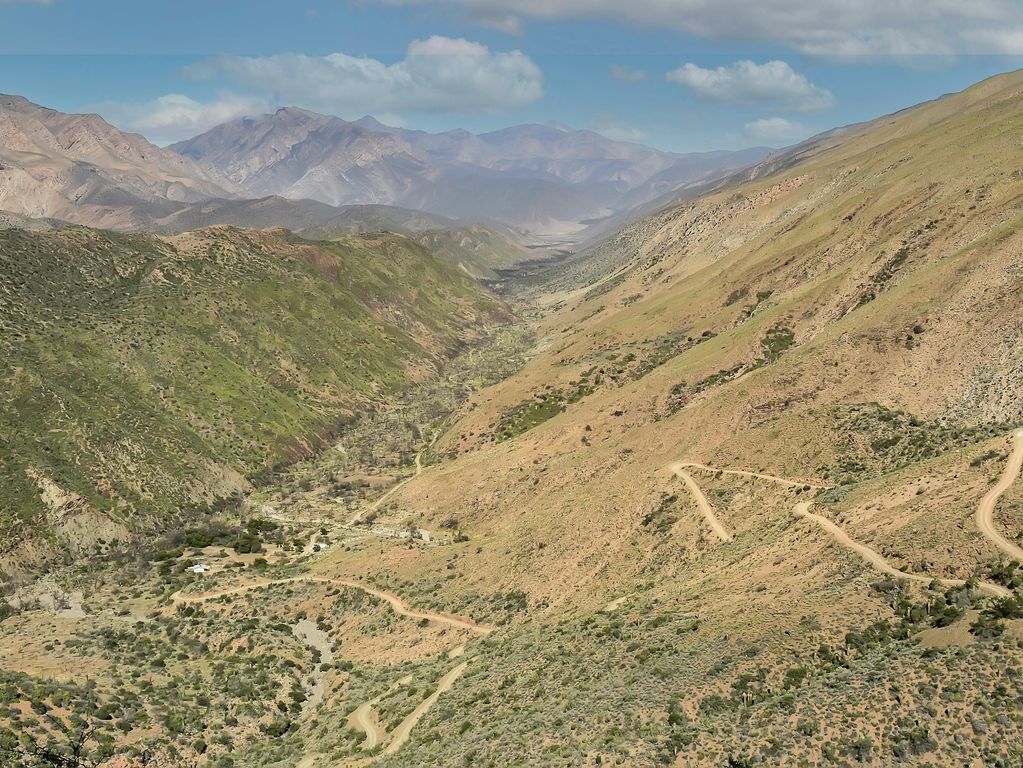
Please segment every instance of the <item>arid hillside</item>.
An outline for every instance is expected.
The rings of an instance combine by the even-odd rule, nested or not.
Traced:
[[[1016,132],[1023,115],[1023,75],[995,77],[963,93],[830,136],[738,186],[683,204],[637,224],[603,247],[615,256],[595,265],[578,261],[575,282],[558,271],[538,354],[519,374],[475,397],[431,453],[435,465],[402,487],[380,510],[385,517],[430,529],[455,525],[470,539],[461,550],[395,551],[371,564],[415,583],[456,565],[431,594],[436,602],[456,606],[470,594],[519,588],[529,596],[525,627],[541,625],[554,633],[617,594],[649,611],[690,612],[702,630],[684,645],[696,676],[735,654],[735,675],[744,674],[747,645],[771,656],[768,669],[892,613],[872,584],[884,576],[854,551],[833,544],[827,529],[794,511],[801,500],[899,569],[950,581],[981,574],[1002,552],[973,522],[975,508],[1008,459],[1012,431],[1023,419],[1023,238],[1020,234],[1023,155]],[[685,711],[686,722],[707,715],[710,729],[678,763],[716,765],[744,742],[739,731],[715,738],[711,722],[736,710],[730,702],[719,711]],[[1018,487],[1000,501],[998,526],[1018,548],[1023,527]],[[579,702],[564,712],[564,727],[611,728]],[[685,476],[704,491],[727,535],[717,535]],[[915,656],[884,661],[883,675],[917,675]],[[513,715],[493,698],[472,723],[491,723]],[[762,472],[766,479],[697,468],[673,471],[675,462]],[[481,679],[461,690],[466,703],[501,675],[480,671]],[[490,744],[481,725],[470,724],[459,744]],[[796,755],[820,759],[823,736],[796,748]],[[877,729],[896,715],[881,698],[876,705]],[[356,573],[370,564],[340,556],[338,565]],[[588,749],[571,754],[598,754],[600,736],[580,740]],[[782,730],[770,704],[757,718]],[[674,686],[682,701],[708,688]],[[613,685],[600,671],[590,694]],[[545,686],[570,685],[548,669]],[[557,743],[556,725],[535,725]],[[536,739],[515,744],[535,756]],[[529,679],[528,664],[508,679]]]
[[[0,686],[0,753],[22,754],[91,728],[85,746],[105,768],[158,764],[242,768],[689,766],[1015,766],[1023,759],[1023,173],[1023,74],[1014,73],[880,120],[829,133],[625,229],[602,245],[509,284],[518,319],[453,263],[482,253],[502,264],[486,234],[419,238],[441,258],[405,237],[353,237],[330,243],[220,228],[169,238],[115,236],[84,229],[0,232],[1,252],[17,276],[0,303],[8,392],[0,423],[1,479],[14,490],[13,533],[87,503],[111,520],[163,522],[131,552],[95,541],[102,554],[7,591],[0,605]],[[185,493],[211,502],[188,521],[174,515]],[[82,536],[66,525],[56,548]]]
[[[139,228],[153,217],[167,214],[185,204],[213,197],[227,197],[239,190],[218,173],[166,149],[158,148],[139,135],[121,132],[95,114],[67,114],[43,107],[18,96],[0,94],[0,210],[32,217],[52,217],[89,225],[123,229]]]

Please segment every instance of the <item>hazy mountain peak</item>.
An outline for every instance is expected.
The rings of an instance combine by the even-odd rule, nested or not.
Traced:
[[[382,131],[391,129],[390,127],[382,123],[374,117],[369,115],[366,115],[352,123],[369,130],[377,130]]]
[[[745,165],[750,157],[726,153],[694,163],[683,156],[611,140],[590,131],[576,131],[559,124],[523,124],[479,135],[460,129],[438,133],[390,127],[369,115],[352,122],[288,106],[269,116],[227,123],[171,148],[190,158],[209,163],[252,195],[313,199],[333,205],[380,204],[417,209],[457,219],[484,218],[541,232],[563,235],[580,230],[586,221],[601,219],[654,198],[682,184]]]
[[[38,105],[19,95],[7,94],[0,94],[0,109],[24,109],[28,108],[41,109],[48,109]]]
[[[120,131],[97,114],[66,114],[40,106],[20,96],[2,95],[0,103],[0,209],[34,217],[53,217],[109,226],[132,227],[141,223],[134,211],[142,206],[157,206],[233,195],[235,188],[218,173],[172,151],[157,147],[139,135]]]

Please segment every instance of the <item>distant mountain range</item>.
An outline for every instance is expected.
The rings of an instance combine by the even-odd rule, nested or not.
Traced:
[[[69,115],[45,108],[18,96],[0,95],[0,228],[16,225],[22,228],[48,226],[60,221],[119,230],[177,233],[220,223],[255,228],[280,226],[325,237],[355,232],[381,230],[407,233],[459,227],[458,223],[445,217],[391,206],[335,206],[310,200],[294,200],[273,196],[252,198],[212,167],[205,167],[169,149],[158,148],[137,134],[123,133],[96,115]]]
[[[216,171],[207,169],[173,151],[154,146],[139,135],[121,132],[96,115],[68,115],[34,104],[19,96],[0,95],[0,210],[35,217],[50,217],[117,229],[144,228],[153,218],[170,213],[183,205],[215,197],[239,196],[243,192]]]
[[[677,155],[553,125],[521,125],[477,136],[461,130],[435,134],[386,126],[369,117],[353,122],[290,107],[261,117],[238,119],[168,148],[158,148],[139,135],[121,132],[97,115],[69,115],[37,105],[19,96],[0,95],[0,212],[37,219],[54,219],[108,229],[173,233],[221,223],[256,228],[283,226],[318,238],[360,231],[386,230],[409,233],[483,225],[501,233],[507,226],[524,236],[579,240],[625,221],[637,207],[643,210],[764,159],[767,149]]]
[[[254,196],[278,195],[292,199],[312,199],[333,205],[382,204],[420,210],[458,219],[489,219],[548,235],[571,235],[583,229],[588,223],[647,202],[686,184],[751,164],[767,155],[767,149],[689,154],[666,153],[635,144],[613,141],[591,131],[575,131],[549,125],[522,125],[480,135],[461,130],[435,134],[386,126],[369,117],[353,122],[294,108],[283,108],[272,114],[232,121],[170,148]]]

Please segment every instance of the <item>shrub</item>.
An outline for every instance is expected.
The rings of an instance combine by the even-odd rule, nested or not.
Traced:
[[[279,738],[287,734],[291,729],[293,724],[290,720],[283,718],[277,718],[262,727],[263,731],[272,738]]]

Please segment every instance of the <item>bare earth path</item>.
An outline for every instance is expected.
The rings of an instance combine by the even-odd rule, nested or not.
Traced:
[[[432,447],[437,441],[440,433],[436,434],[427,447],[422,448],[416,453],[414,461],[414,473],[410,476],[399,482],[393,486],[374,502],[364,509],[359,511],[352,519],[349,524],[356,525],[366,513],[377,510],[383,503],[404,486],[422,473],[423,469],[422,460],[422,454],[428,447]]]
[[[688,468],[695,468],[714,473],[720,473],[768,480],[780,484],[791,487],[807,487],[819,489],[826,489],[832,487],[817,481],[785,478],[768,474],[736,469],[724,469],[694,462],[680,462],[672,465],[672,471],[679,474]]]
[[[421,702],[397,727],[393,732],[391,740],[382,753],[386,755],[394,754],[406,743],[410,736],[412,730],[419,720],[434,706],[441,695],[452,687],[453,683],[463,674],[469,662],[462,662],[442,677],[433,693]]]
[[[488,634],[495,628],[477,624],[469,620],[444,614],[413,610],[397,595],[362,584],[353,580],[313,576],[300,576],[283,579],[257,581],[248,584],[191,595],[175,592],[171,597],[172,603],[197,603],[242,593],[274,585],[312,582],[352,587],[384,600],[399,615],[427,620],[484,635]],[[468,662],[462,662],[439,680],[437,689],[414,709],[395,729],[383,754],[392,754],[400,749],[409,738],[414,727],[422,717],[464,672]],[[365,749],[374,749],[384,739],[384,732],[374,720],[373,708],[382,695],[359,706],[351,715],[353,724],[366,734]],[[309,644],[320,649],[321,653],[333,657],[328,638],[319,638],[316,625],[307,621],[296,626],[296,633]],[[315,698],[315,705],[319,704],[323,697],[324,679],[315,678],[312,694],[307,702],[311,711],[313,705],[309,703]],[[315,764],[315,755],[306,755],[302,762],[303,767]]]
[[[685,466],[680,464],[672,467],[674,474],[682,479],[686,485],[715,535],[723,542],[727,542],[733,539],[731,535],[715,515],[713,508],[700,488],[691,475],[681,467]]]
[[[314,530],[310,536],[308,541],[303,549],[303,555],[313,554],[315,550],[316,541],[319,535],[319,530]]]
[[[936,581],[947,587],[963,586],[965,581],[957,579],[946,579],[904,572],[893,567],[881,554],[867,546],[853,540],[838,525],[824,517],[808,511],[812,502],[801,502],[794,507],[793,514],[811,520],[828,532],[842,546],[855,552],[876,569],[893,577],[927,584]],[[995,597],[1011,596],[1011,592],[1002,586],[988,582],[980,582],[977,589]]]
[[[176,602],[193,602],[241,592],[267,585],[307,580],[341,584],[361,589],[388,602],[397,613],[416,618],[422,618],[484,634],[493,630],[453,616],[414,611],[398,596],[350,580],[308,576],[276,581],[269,581],[192,596],[176,593],[171,598]],[[1023,465],[1023,429],[1013,434],[1014,447],[1000,481],[982,498],[976,513],[976,524],[981,533],[1005,554],[1023,563],[1023,550],[995,530],[993,517],[997,501],[1019,476]],[[811,501],[797,503],[792,514],[814,522],[830,534],[838,544],[854,552],[875,569],[892,577],[927,584],[936,582],[948,587],[964,586],[965,581],[904,572],[894,567],[877,551],[852,539],[842,528],[830,520],[810,511]],[[746,470],[723,469],[692,462],[671,464],[671,471],[685,483],[714,534],[723,542],[731,541],[732,536],[717,517],[708,499],[687,469],[694,468],[712,472],[767,480],[789,487],[828,488],[818,482],[792,479]],[[396,728],[383,754],[394,754],[407,742],[416,724],[465,671],[469,662],[462,662],[441,678],[435,691],[418,705]],[[352,714],[352,723],[366,734],[365,749],[375,749],[386,735],[374,718],[373,708],[382,695],[361,705]],[[365,511],[375,510],[392,494],[422,472],[421,451],[415,456],[415,474],[394,486]],[[984,581],[978,583],[978,590],[994,597],[1012,596],[1011,591],[1000,585]],[[605,610],[612,610],[627,598],[623,597],[610,603]]]
[[[382,696],[378,697],[359,706],[352,715],[353,724],[367,735],[363,745],[363,749],[370,750],[375,748],[382,742],[384,735],[383,730],[375,720],[373,708]]]
[[[422,619],[483,635],[489,634],[495,627],[478,624],[470,620],[446,614],[414,610],[399,596],[361,583],[354,580],[314,576],[297,576],[283,579],[255,581],[244,585],[229,587],[198,594],[184,594],[179,591],[170,596],[173,603],[195,603],[238,594],[270,586],[303,582],[311,582],[345,586],[358,589],[385,601],[397,614],[416,619]]]
[[[895,568],[877,551],[852,539],[836,524],[823,516],[810,512],[811,501],[796,504],[793,512],[796,516],[811,520],[831,534],[840,545],[855,552],[877,570],[894,577],[927,584],[935,581],[947,587],[963,586],[965,581],[957,579],[945,579],[919,574],[908,573]],[[998,499],[1015,481],[1023,467],[1023,429],[1014,434],[1015,446],[1001,480],[982,500],[977,511],[977,524],[980,531],[1005,553],[1023,562],[1023,550],[1000,535],[993,527],[993,510]],[[698,468],[708,471],[764,479],[790,487],[806,487],[822,489],[828,487],[816,483],[742,470],[721,469],[702,464],[680,462],[670,466],[673,473],[683,479],[715,534],[723,541],[729,541],[732,537],[717,518],[708,500],[686,468]],[[978,584],[979,591],[995,597],[1011,596],[1012,592],[999,584],[983,581]]]
[[[975,518],[978,530],[1000,550],[1009,557],[1023,563],[1023,549],[1007,539],[994,528],[994,511],[998,500],[1004,493],[1018,478],[1023,467],[1023,428],[1014,433],[1013,438],[1014,446],[1002,476],[996,485],[991,488],[978,505]]]

